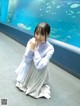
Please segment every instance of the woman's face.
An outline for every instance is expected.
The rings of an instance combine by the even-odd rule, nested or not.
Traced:
[[[45,43],[45,36],[44,36],[40,34],[35,34],[35,38],[36,40],[39,44],[44,43]]]

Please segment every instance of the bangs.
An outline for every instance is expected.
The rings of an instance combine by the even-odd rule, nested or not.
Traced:
[[[38,26],[37,28],[36,26],[35,33],[36,34],[46,35],[46,31],[44,27]]]

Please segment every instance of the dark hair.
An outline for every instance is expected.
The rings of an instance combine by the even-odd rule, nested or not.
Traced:
[[[39,24],[38,24],[35,29],[34,31],[34,35],[37,34],[42,34],[40,35],[45,36],[45,42],[46,40],[47,34],[48,36],[50,32],[50,28],[49,24],[48,24],[44,22],[43,22]]]

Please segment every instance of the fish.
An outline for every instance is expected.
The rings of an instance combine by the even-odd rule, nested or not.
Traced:
[[[51,9],[51,6],[47,6],[47,9]]]
[[[30,30],[32,28],[27,26],[26,26],[22,23],[18,23],[17,26],[23,29]]]
[[[76,8],[80,6],[80,4],[73,4],[69,7],[74,8]]]
[[[61,7],[62,6],[58,6],[56,7],[57,9]]]

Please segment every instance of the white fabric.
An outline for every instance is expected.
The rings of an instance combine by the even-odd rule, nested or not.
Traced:
[[[16,80],[21,83],[23,88],[26,88],[26,95],[29,95],[34,97],[35,98],[45,97],[45,98],[49,99],[50,97],[50,88],[48,84],[48,70],[47,66],[50,59],[54,51],[54,49],[51,44],[48,41],[44,44],[40,44],[37,50],[35,51],[34,52],[29,50],[28,47],[29,46],[27,46],[23,59],[21,63],[17,69],[16,71],[17,73],[17,78]]]

